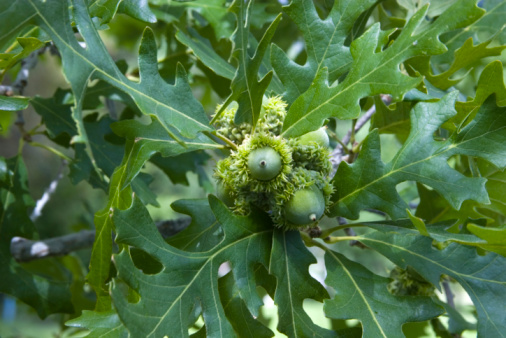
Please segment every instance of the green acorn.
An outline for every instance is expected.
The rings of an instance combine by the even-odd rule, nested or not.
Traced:
[[[218,182],[216,186],[216,194],[218,198],[222,201],[229,207],[233,207],[235,203],[235,197],[231,189],[225,186],[222,182]]]
[[[287,176],[292,171],[292,150],[284,138],[274,136],[264,133],[258,133],[251,137],[247,137],[241,146],[234,152],[230,155],[230,166],[228,169],[230,173],[227,184],[239,190],[244,189],[254,192],[273,192],[281,188],[286,184]]]
[[[329,138],[327,132],[325,131],[326,127],[323,127],[319,129],[318,130],[307,133],[301,136],[297,139],[299,144],[304,145],[309,145],[316,144],[322,147],[327,148],[329,147]]]
[[[250,171],[252,177],[258,180],[268,181],[274,178],[281,172],[282,166],[282,162],[281,155],[274,150],[273,148],[269,147],[263,147],[251,151],[248,157],[248,168]]]
[[[287,229],[296,229],[311,225],[318,221],[331,204],[330,197],[334,191],[329,178],[324,177],[321,173],[298,167],[294,169],[288,178],[289,183],[283,192],[276,195],[276,204],[272,206],[271,216],[276,226]]]
[[[285,216],[286,220],[291,223],[299,226],[313,224],[322,217],[325,210],[325,200],[322,192],[314,184],[313,186],[296,191],[284,206]]]

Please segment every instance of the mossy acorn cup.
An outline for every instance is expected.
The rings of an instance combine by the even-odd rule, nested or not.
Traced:
[[[248,168],[250,171],[252,177],[258,180],[268,181],[274,178],[281,172],[282,168],[282,160],[280,154],[276,152],[273,148],[269,147],[264,147],[262,148],[256,149],[251,152],[248,157]]]

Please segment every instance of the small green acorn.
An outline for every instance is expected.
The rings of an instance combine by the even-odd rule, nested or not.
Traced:
[[[323,127],[319,129],[305,134],[301,136],[297,139],[299,144],[304,145],[310,145],[313,143],[315,143],[323,147],[328,148],[329,146],[329,138],[327,132],[325,131],[325,127]]]
[[[284,208],[286,221],[296,225],[307,225],[315,222],[321,218],[325,210],[326,204],[323,194],[314,184],[313,186],[296,191],[286,204]]]
[[[282,166],[282,160],[280,154],[276,152],[273,148],[269,147],[264,147],[251,151],[248,157],[248,168],[250,171],[252,177],[258,180],[268,181],[274,178],[281,172]]]

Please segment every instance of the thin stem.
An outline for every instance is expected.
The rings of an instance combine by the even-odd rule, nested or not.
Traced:
[[[331,176],[334,175],[340,162],[345,160],[344,153],[351,153],[347,151],[347,146],[350,141],[354,141],[354,137],[363,126],[368,122],[377,110],[374,104],[368,111],[357,120],[354,123],[351,130],[345,135],[337,147],[333,151],[331,155],[333,164],[334,170]],[[392,98],[388,95],[380,95],[383,102],[387,105],[391,103]],[[350,161],[354,159],[354,156],[349,156]],[[354,149],[358,151],[358,147]],[[353,150],[350,152],[353,153]]]
[[[345,145],[337,135],[337,134],[332,131],[328,129],[327,130],[327,131],[333,139],[337,141],[344,151],[348,154],[350,152],[347,146],[348,145]]]
[[[210,133],[224,142],[232,148],[232,149],[237,150],[238,148],[236,144],[234,143],[229,139],[225,136],[216,131],[214,131]]]
[[[311,241],[311,244],[325,251],[327,251],[330,249],[327,247],[321,243],[313,239],[311,239],[306,233],[307,238]]]
[[[329,236],[323,239],[325,243],[332,244],[345,241],[356,241],[358,237],[354,236]]]
[[[40,147],[49,151],[63,159],[67,161],[72,162],[72,159],[61,152],[53,148],[37,142],[31,142],[29,143],[31,146]]]
[[[470,156],[468,158],[468,162],[471,173],[473,177],[481,177],[480,171],[478,167],[474,158]]]
[[[330,236],[330,234],[331,234],[337,231],[347,228],[350,225],[344,224],[346,225],[339,225],[329,229],[324,230],[321,235],[320,238],[326,238]]]
[[[357,130],[356,127],[357,123],[357,119],[353,119],[352,122],[352,126],[349,141],[351,143],[352,147],[355,142],[355,138],[356,132],[358,132],[360,129]]]
[[[442,283],[443,287],[446,297],[448,305],[452,307],[453,308],[455,308],[454,297],[454,296],[451,290],[448,280],[444,280]]]

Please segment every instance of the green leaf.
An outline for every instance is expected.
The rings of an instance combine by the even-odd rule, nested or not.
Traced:
[[[415,296],[394,296],[386,289],[391,280],[374,274],[361,265],[351,261],[342,255],[332,250],[326,250],[325,259],[327,271],[326,283],[337,291],[333,299],[325,301],[324,311],[327,316],[334,319],[357,319],[361,321],[363,329],[363,337],[404,337],[402,330],[402,325],[407,322],[424,321],[438,316],[444,313],[443,309],[435,303],[429,297]]]
[[[23,110],[27,108],[29,103],[29,98],[23,97],[14,97],[0,96],[0,110],[5,111],[16,111]]]
[[[127,330],[121,322],[117,313],[113,310],[102,312],[85,311],[82,312],[80,317],[70,320],[65,323],[66,326],[89,329],[91,331],[85,337],[93,338],[91,337],[116,338],[129,337]]]
[[[455,2],[459,0],[420,0],[415,2],[408,0],[397,0],[398,4],[403,7],[408,11],[407,17],[411,17],[419,8],[427,4],[430,4],[428,13],[427,14],[428,17],[431,18],[438,16],[442,13]]]
[[[82,113],[83,99],[89,79],[94,76],[105,81],[129,94],[144,114],[157,118],[171,136],[177,139],[181,137],[193,138],[201,131],[212,130],[208,125],[208,120],[199,102],[193,97],[183,69],[178,67],[178,75],[174,85],[167,84],[160,76],[157,69],[156,48],[153,33],[149,28],[145,30],[141,43],[139,53],[139,60],[140,82],[133,82],[127,79],[113,62],[91,21],[84,1],[80,0],[73,1],[73,12],[76,23],[87,47],[82,47],[72,32],[70,17],[58,14],[68,12],[66,1],[50,2],[42,2],[35,0],[26,0],[18,2],[33,11],[34,18],[37,22],[51,37],[61,54],[63,61],[63,71],[73,90],[75,99],[75,105],[73,111],[73,117],[77,124],[80,137],[74,137],[74,142],[83,142],[88,144],[87,151],[91,153],[82,119]]]
[[[453,242],[465,245],[479,247],[489,251],[498,253],[504,256],[506,252],[506,243],[503,239],[506,232],[503,228],[483,227],[471,223],[464,225],[470,232],[464,230],[456,234],[453,228],[455,221],[448,221],[431,224],[426,225],[422,219],[409,214],[411,223],[404,220],[387,222],[380,222],[364,223],[368,226],[381,231],[396,231],[396,227],[403,227],[402,233],[418,234],[417,232],[424,236],[429,237],[440,243],[446,243]],[[475,235],[474,233],[480,234],[480,236]],[[414,226],[416,229],[411,228]]]
[[[472,233],[478,237],[486,241],[486,244],[480,244],[479,246],[484,249],[493,252],[497,253],[503,256],[506,256],[506,224],[499,228],[486,227],[482,227],[478,225],[472,224],[468,224],[467,229]]]
[[[166,239],[167,243],[176,248],[181,250],[193,252],[205,252],[211,250],[223,240],[223,232],[219,223],[213,213],[210,207],[207,199],[201,199],[197,200],[179,200],[170,205],[174,211],[188,215],[192,217],[192,221],[187,228],[173,236]]]
[[[409,211],[409,208],[407,211],[408,216],[412,223],[419,232],[421,234],[425,236],[430,236],[428,232],[424,222],[422,219],[415,216]]]
[[[442,65],[450,65],[454,56],[454,52],[464,44],[467,39],[472,38],[476,42],[480,42],[488,40],[492,38],[496,39],[502,45],[506,43],[506,34],[503,17],[506,10],[506,1],[502,0],[485,0],[480,2],[480,7],[487,11],[477,20],[468,26],[450,32],[445,34],[441,37],[442,42],[447,46],[448,50],[446,53],[433,57],[433,64],[437,66]]]
[[[126,166],[124,163],[128,157],[128,153],[126,153],[121,166],[116,168],[111,178],[109,188],[109,199],[106,207],[95,214],[94,221],[96,232],[90,260],[89,272],[87,276],[88,282],[95,292],[97,296],[96,310],[101,311],[107,311],[111,309],[111,305],[109,289],[105,284],[109,277],[112,252],[112,232],[114,228],[112,220],[112,208],[120,209],[127,209],[132,204],[132,189],[129,185],[125,189],[121,189],[125,181],[126,171]]]
[[[472,330],[476,331],[476,324],[472,324],[466,320],[456,308],[438,299],[435,299],[435,302],[440,305],[446,310],[446,314],[449,318],[448,323],[448,328],[446,334],[448,336],[448,332],[452,334],[460,334],[466,330]],[[445,330],[446,332],[446,327]]]
[[[274,44],[271,54],[271,61],[274,68],[286,88],[285,99],[291,103],[302,93],[308,89],[316,75],[325,67],[328,69],[329,76],[328,80],[331,83],[348,71],[353,61],[349,47],[345,46],[345,41],[360,14],[375,4],[375,0],[364,0],[360,1],[348,0],[335,2],[328,16],[323,21],[319,16],[312,1],[295,0],[283,9],[295,23],[304,36],[307,55],[307,60],[304,65],[300,65],[293,61],[278,47]]]
[[[163,171],[174,184],[180,184],[188,186],[189,184],[186,174],[191,171],[198,174],[200,179],[207,179],[202,175],[202,171],[201,169],[211,157],[205,151],[195,151],[191,152],[185,153],[169,158],[163,157],[158,154],[154,156],[149,161],[154,164]]]
[[[272,72],[268,73],[258,82],[258,73],[265,53],[281,18],[281,13],[268,28],[264,34],[252,58],[248,55],[249,29],[250,25],[249,16],[249,12],[252,1],[246,3],[240,0],[235,0],[231,7],[231,11],[237,16],[237,28],[233,35],[234,49],[232,56],[236,59],[239,66],[231,85],[232,93],[216,114],[213,120],[217,119],[227,106],[233,101],[237,101],[239,105],[234,120],[235,124],[247,123],[251,124],[254,128],[259,117],[263,96],[272,78]]]
[[[184,337],[188,335],[188,327],[193,324],[188,318],[198,299],[202,308],[207,335],[211,337],[234,336],[234,329],[226,318],[223,307],[219,300],[218,278],[217,274],[219,266],[226,261],[230,262],[237,286],[249,310],[258,316],[258,308],[262,303],[255,290],[253,266],[257,263],[267,266],[272,234],[272,229],[267,215],[259,214],[253,218],[233,215],[217,198],[211,196],[210,201],[212,209],[222,225],[224,240],[210,251],[192,253],[179,250],[168,245],[164,242],[143,205],[136,198],[131,208],[125,211],[114,211],[113,219],[117,230],[117,242],[131,246],[141,248],[165,267],[159,274],[147,275],[138,270],[133,264],[127,248],[114,257],[119,277],[139,294],[140,300],[134,304],[128,303],[120,288],[116,284],[112,290],[113,299],[121,319],[133,336],[141,336],[146,337],[163,335]],[[239,255],[238,252],[245,252],[247,255]]]
[[[152,12],[149,7],[149,0],[122,0],[119,4],[118,12],[126,14],[132,17],[145,22],[150,23],[156,23],[156,17]]]
[[[218,280],[220,299],[224,307],[225,314],[239,337],[270,337],[274,336],[274,333],[262,324],[253,318],[251,314],[241,298],[240,291],[235,285],[235,281],[232,274],[229,273]]]
[[[477,219],[484,217],[475,208],[480,204],[474,201],[464,201],[459,210],[454,209],[447,200],[442,197],[437,191],[428,189],[423,185],[417,182],[417,186],[420,202],[416,211],[415,216],[422,218],[428,223],[431,224],[447,220],[455,220],[455,222],[463,223],[465,221],[469,218]]]
[[[504,269],[506,258],[491,252],[484,256],[477,255],[476,249],[454,243],[441,250],[435,249],[432,245],[432,239],[427,237],[410,233],[404,229],[399,228],[393,231],[382,232],[376,231],[366,235],[353,238],[376,250],[402,268],[410,266],[423,276],[426,280],[439,287],[439,281],[442,274],[448,275],[460,283],[469,295],[475,305],[478,316],[478,335],[485,337],[502,337],[506,329],[506,312],[500,310],[506,300],[506,273]]]
[[[113,121],[109,116],[104,116],[98,120],[98,114],[90,114],[83,120],[83,124],[87,133],[91,152],[90,157],[83,144],[75,144],[75,159],[70,165],[70,176],[74,185],[81,181],[85,180],[95,187],[107,190],[107,184],[103,176],[104,175],[110,178],[113,173],[115,168],[120,164],[124,152],[123,141],[113,134],[110,125]],[[100,175],[98,175],[95,168],[100,168]]]
[[[10,243],[15,237],[32,238],[36,235],[36,229],[28,215],[28,209],[33,207],[34,203],[28,189],[28,174],[22,158],[19,156],[6,160],[0,156],[0,276],[0,292],[12,295],[35,309],[40,318],[44,318],[53,313],[74,313],[69,283],[55,281],[30,273],[14,260],[10,252]]]
[[[109,278],[110,260],[112,249],[111,232],[115,228],[110,216],[112,209],[116,208],[124,210],[131,205],[132,188],[137,193],[144,191],[144,196],[140,195],[145,203],[146,198],[150,198],[146,185],[141,182],[137,176],[147,160],[158,151],[163,156],[170,157],[186,152],[204,148],[217,148],[222,147],[207,139],[203,134],[192,140],[185,140],[186,144],[181,144],[170,137],[158,119],[152,118],[151,124],[146,125],[134,120],[127,120],[114,123],[112,127],[116,134],[127,139],[123,160],[111,175],[108,170],[113,170],[117,163],[111,164],[110,168],[104,165],[107,174],[111,176],[111,183],[109,187],[109,198],[107,206],[95,215],[95,224],[97,233],[92,253],[88,278],[99,299],[97,309],[102,310],[109,309],[107,288],[104,283]],[[113,145],[119,147],[115,156],[121,155],[123,147],[119,145]],[[106,128],[110,128],[110,124],[106,124]],[[104,156],[104,160],[112,160]]]
[[[95,1],[90,1],[88,9],[91,17],[97,17],[101,19],[99,24],[104,25],[110,22],[114,17],[118,13],[126,14],[136,19],[146,22],[152,23],[156,22],[156,18],[149,8],[147,0],[142,0],[138,1],[132,0],[93,0]]]
[[[503,64],[499,61],[493,61],[483,71],[478,81],[475,98],[466,102],[457,102],[456,107],[457,115],[442,126],[452,131],[461,129],[471,121],[473,120],[480,107],[491,94],[495,94],[498,106],[506,106],[506,89],[503,78]]]
[[[0,27],[0,47],[7,49],[7,45],[14,42],[17,37],[31,28],[35,24],[36,12],[26,1],[12,1],[10,2],[6,2],[0,6],[0,21],[2,24]]]
[[[446,47],[438,40],[438,36],[444,32],[466,26],[476,20],[483,13],[475,5],[475,0],[465,0],[457,2],[440,16],[431,25],[424,24],[427,7],[423,8],[412,17],[395,40],[384,49],[379,24],[375,24],[359,38],[351,43],[351,53],[353,57],[353,62],[349,72],[345,79],[335,86],[329,87],[327,69],[322,67],[310,88],[296,100],[290,108],[284,123],[282,135],[286,137],[295,137],[319,128],[327,117],[336,117],[342,119],[356,118],[360,113],[359,99],[369,96],[380,94],[390,94],[396,100],[402,98],[405,93],[416,86],[422,81],[422,77],[410,77],[402,73],[399,69],[399,64],[410,58],[420,55],[432,55],[446,52]]]
[[[212,46],[208,40],[199,35],[197,31],[193,29],[187,29],[191,37],[180,31],[177,32],[176,37],[178,41],[190,48],[194,54],[198,57],[200,61],[218,75],[226,78],[232,80],[236,72],[235,68],[215,52]]]
[[[29,56],[33,52],[44,46],[45,43],[34,37],[19,37],[15,40],[19,45],[21,49],[18,48],[12,51],[8,52],[0,53],[0,69],[3,69],[0,73],[0,82],[7,71],[19,61]]]
[[[434,86],[443,90],[446,90],[460,82],[465,76],[455,79],[450,79],[459,69],[466,69],[472,66],[485,57],[499,56],[506,46],[499,46],[487,48],[492,40],[488,40],[475,46],[474,47],[472,38],[468,38],[460,48],[455,51],[454,61],[448,69],[438,74],[433,73],[428,57],[423,57],[411,59],[408,64],[412,66]]]
[[[120,4],[121,0],[97,0],[95,1],[91,1],[89,5],[89,9],[90,17],[97,17],[101,18],[101,24],[105,24],[112,20],[116,13]]]
[[[423,218],[429,223],[434,223],[443,220],[458,219],[461,224],[469,218],[473,219],[486,218],[488,223],[499,225],[506,223],[506,206],[504,202],[506,199],[506,171],[499,169],[495,166],[483,160],[475,160],[469,159],[470,164],[476,162],[476,168],[474,172],[470,171],[463,172],[466,175],[479,176],[487,179],[486,188],[490,202],[489,204],[481,204],[474,201],[465,201],[459,210],[455,210],[450,204],[435,191],[427,189],[422,185],[418,185],[418,190],[420,198],[420,203],[416,212],[416,216]]]
[[[273,72],[273,68],[270,61],[270,55],[274,44],[268,45],[263,58],[262,59],[259,69],[259,76],[263,77],[272,72],[272,78],[267,88],[266,95],[274,96],[277,95],[281,95],[285,90],[283,85],[277,74]],[[249,48],[250,54],[258,48],[259,44],[254,35],[250,31],[249,40]]]
[[[219,149],[224,147],[219,145],[204,135],[200,134],[193,139],[183,139],[183,144],[172,138],[158,119],[152,118],[151,124],[145,125],[137,121],[131,120],[127,120],[114,123],[111,127],[116,134],[127,139],[127,149],[132,148],[126,151],[130,153],[130,156],[125,164],[127,167],[127,175],[125,179],[125,184],[128,184],[139,173],[146,161],[150,159],[155,153],[159,153],[164,157],[172,157],[183,153],[201,149]]]
[[[490,201],[491,201],[490,205],[479,205],[478,207],[480,212],[490,217],[493,217],[497,224],[506,224],[506,170],[497,168],[497,167],[483,161],[477,163],[481,175],[487,179],[486,187],[488,192]]]
[[[214,29],[217,39],[227,38],[231,36],[233,31],[233,22],[229,17],[229,9],[227,6],[227,0],[195,0],[193,1],[171,1],[170,6],[187,8],[192,11],[196,11],[204,17]],[[166,5],[168,1],[162,0],[150,0],[150,3],[158,5]]]
[[[303,243],[298,232],[292,231],[276,231],[273,238],[272,249],[269,266],[269,273],[277,276],[277,282],[274,301],[278,308],[278,316],[279,320],[277,330],[283,333],[290,337],[332,337],[336,335],[333,332],[322,328],[314,324],[303,308],[303,301],[307,298],[311,298],[321,302],[326,298],[329,298],[328,294],[321,284],[312,278],[308,273],[309,265],[316,263],[316,259],[312,255],[307,249]]]
[[[383,134],[395,134],[398,138],[404,142],[408,137],[410,130],[410,112],[413,107],[413,103],[404,101],[397,102],[387,107],[381,98],[376,96],[374,100],[376,111],[371,120],[371,125],[370,129],[378,129],[378,133]]]
[[[74,120],[72,119],[71,112],[72,105],[65,102],[65,91],[58,89],[51,98],[46,98],[36,97],[30,100],[30,102],[37,113],[41,116],[48,134],[51,139],[58,143],[67,147],[70,145],[70,139],[77,134],[77,127]],[[57,140],[58,137],[61,140]]]
[[[127,326],[132,335],[149,337],[161,333],[171,336],[188,336],[188,327],[194,323],[189,315],[197,305],[195,300],[199,300],[208,336],[235,336],[237,323],[244,320],[251,321],[250,315],[256,317],[262,301],[256,292],[256,285],[263,283],[255,278],[259,264],[269,268],[269,272],[278,280],[274,298],[280,310],[280,330],[300,335],[307,333],[329,336],[331,332],[315,326],[302,308],[302,302],[306,297],[322,301],[327,294],[324,288],[309,276],[308,266],[316,260],[307,250],[296,232],[284,232],[274,229],[268,216],[256,211],[250,217],[238,216],[230,212],[226,206],[212,195],[209,201],[212,210],[221,226],[223,238],[217,245],[203,252],[182,251],[165,243],[159,234],[142,204],[136,198],[130,209],[123,211],[115,211],[113,219],[116,226],[119,243],[142,249],[165,267],[158,274],[146,275],[134,266],[127,249],[114,257],[119,277],[140,295],[138,303],[128,303],[120,285],[116,282],[112,291],[113,299],[121,319]],[[245,307],[251,314],[244,314],[227,310],[226,305],[219,302],[219,292],[218,267],[225,262],[230,262],[237,290],[233,293],[239,296]],[[197,233],[197,222],[208,224],[212,221],[196,215],[193,233]],[[289,321],[289,327],[285,327],[285,321]],[[201,242],[205,247],[211,243]],[[252,322],[247,325],[260,325]],[[205,225],[198,225],[204,230]],[[186,209],[190,206],[186,201]]]
[[[360,210],[371,208],[384,211],[395,219],[405,217],[406,204],[397,193],[395,186],[402,181],[413,180],[430,186],[440,193],[450,204],[453,208],[458,209],[465,200],[471,199],[481,203],[489,203],[484,178],[468,178],[448,166],[447,161],[449,157],[458,154],[481,157],[499,167],[506,167],[506,108],[500,108],[495,105],[495,98],[491,97],[484,103],[475,119],[459,133],[453,133],[448,140],[440,142],[434,141],[433,134],[443,122],[456,114],[454,107],[457,92],[452,92],[437,103],[418,103],[411,113],[411,131],[407,141],[391,161],[385,165],[380,158],[379,138],[377,131],[371,132],[365,141],[361,152],[356,162],[351,165],[343,162],[339,167],[334,180],[336,192],[330,214],[356,219]],[[484,148],[490,149],[483,153]]]
[[[0,110],[0,135],[4,137],[10,133],[10,129],[13,124],[15,120],[15,115],[13,112],[3,111]]]

